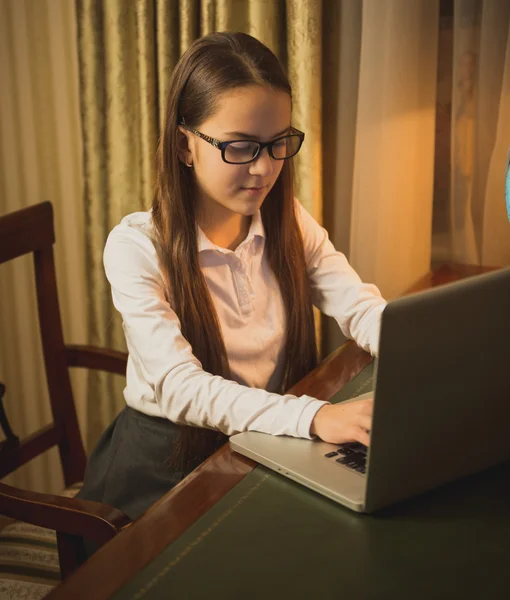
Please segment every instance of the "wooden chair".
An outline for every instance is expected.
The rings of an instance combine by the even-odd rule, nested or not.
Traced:
[[[92,368],[125,375],[127,355],[120,352],[85,346],[64,345],[54,266],[53,245],[55,241],[52,206],[49,201],[0,217],[0,264],[25,254],[33,253],[40,330],[53,422],[22,441],[12,432],[3,406],[2,397],[9,399],[4,386],[0,383],[0,422],[6,439],[0,443],[0,479],[35,457],[54,446],[58,447],[68,497],[77,493],[84,476],[86,457],[79,429],[68,369],[74,367]],[[55,553],[57,545],[61,577],[65,578],[78,567],[81,559],[80,535],[102,545],[131,523],[125,514],[110,506],[63,496],[50,495],[22,490],[0,483],[0,514],[31,525],[56,531]],[[0,530],[0,538],[8,536],[11,524]],[[14,537],[19,538],[19,529]]]

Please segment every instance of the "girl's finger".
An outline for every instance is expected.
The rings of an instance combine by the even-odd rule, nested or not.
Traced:
[[[365,445],[365,446],[369,446],[370,442],[370,436],[368,432],[364,429],[360,428],[356,431],[356,441],[358,441]]]
[[[367,415],[361,414],[359,414],[357,420],[356,419],[356,424],[361,428],[367,431],[370,431],[372,422],[372,417]]]

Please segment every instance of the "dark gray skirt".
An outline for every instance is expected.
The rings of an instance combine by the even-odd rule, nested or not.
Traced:
[[[129,407],[125,407],[104,432],[88,460],[83,487],[76,497],[108,504],[122,511],[134,520],[179,482],[185,474],[169,467],[168,463],[174,451],[179,432],[179,427],[167,419],[149,416]]]

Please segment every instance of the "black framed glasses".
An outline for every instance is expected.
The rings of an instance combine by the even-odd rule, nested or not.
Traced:
[[[261,142],[254,140],[235,140],[222,142],[186,125],[183,121],[179,124],[190,132],[199,137],[221,151],[222,160],[229,164],[245,164],[254,161],[266,146],[270,156],[275,160],[283,160],[290,158],[298,153],[304,140],[305,134],[297,129],[291,127],[288,134],[277,138],[269,142]]]

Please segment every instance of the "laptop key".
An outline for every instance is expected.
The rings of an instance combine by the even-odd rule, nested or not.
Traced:
[[[325,453],[325,457],[330,458],[336,456],[338,456],[337,452],[335,451],[331,452],[330,452],[326,454]]]
[[[352,469],[357,470],[360,468],[365,468],[366,464],[366,456],[361,453],[356,453],[337,459],[336,462]]]
[[[355,450],[351,449],[352,448],[340,446],[337,451],[340,454],[344,456],[347,456],[352,454],[355,453]]]
[[[356,452],[360,452],[364,454],[368,453],[367,452],[367,446],[359,442],[347,442],[349,443],[340,444],[339,449],[343,451],[347,449],[349,451]]]

